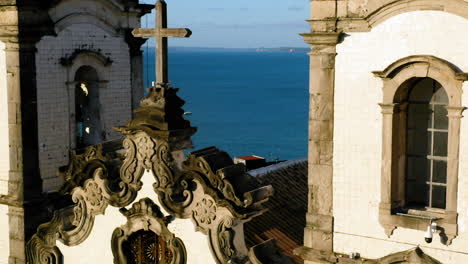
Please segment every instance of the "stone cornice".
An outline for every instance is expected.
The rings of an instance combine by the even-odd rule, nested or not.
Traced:
[[[25,1],[17,4],[16,1],[2,1],[0,4],[0,40],[8,42],[35,43],[45,35],[54,35],[53,24],[48,15],[46,5],[40,1]],[[27,19],[21,19],[23,18],[29,18]]]
[[[314,32],[310,33],[304,33],[300,34],[304,39],[305,42],[312,45],[329,45],[333,46],[339,43],[341,32]]]
[[[442,11],[463,17],[468,19],[468,3],[463,0],[446,0],[442,1],[438,0],[378,0],[370,1],[366,4],[362,4],[358,1],[350,0],[347,2],[355,2],[352,9],[349,5],[330,5],[331,2],[338,2],[337,0],[324,1],[316,2],[311,11],[317,11],[315,16],[308,20],[311,26],[312,30],[328,30],[348,32],[368,32],[374,27],[392,17],[406,12],[424,10]],[[322,16],[323,13],[331,15],[327,17]]]

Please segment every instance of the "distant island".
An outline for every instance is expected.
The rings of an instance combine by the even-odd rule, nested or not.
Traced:
[[[173,47],[169,47],[169,50],[178,51],[230,51],[259,52],[284,52],[305,53],[310,52],[310,48],[298,47],[287,47],[267,48],[263,47],[255,48],[237,48],[203,47],[180,47],[177,46]],[[153,49],[155,48],[150,46],[147,48]]]
[[[254,50],[257,52],[302,52],[309,52],[310,50],[310,48],[296,47],[287,47],[271,48],[267,48],[261,47]]]

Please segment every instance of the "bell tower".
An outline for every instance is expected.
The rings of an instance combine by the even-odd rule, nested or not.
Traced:
[[[71,153],[82,147],[120,138],[119,134],[112,131],[112,126],[131,118],[138,101],[143,97],[143,81],[140,73],[143,63],[140,48],[145,40],[131,36],[131,29],[140,27],[140,18],[154,7],[133,1],[111,1],[107,0],[87,1],[14,1],[0,1],[0,166],[0,263],[25,263],[25,245],[37,228],[37,224],[51,217],[53,197],[63,182],[57,175],[57,168],[67,164]],[[102,20],[102,16],[113,19]]]

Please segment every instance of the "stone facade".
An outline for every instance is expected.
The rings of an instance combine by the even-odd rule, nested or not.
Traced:
[[[309,209],[303,247],[295,251],[305,259],[305,263],[334,263],[344,261],[352,263],[392,263],[405,258],[406,251],[419,245],[424,253],[435,259],[426,258],[423,263],[436,263],[436,259],[442,263],[466,263],[466,257],[466,208],[465,203],[466,177],[464,159],[468,151],[464,137],[466,126],[461,113],[467,102],[463,90],[467,88],[465,73],[468,69],[466,62],[468,55],[464,48],[468,43],[462,32],[468,29],[468,2],[459,0],[447,1],[414,0],[388,1],[311,1],[311,33],[303,34],[305,41],[311,44],[311,90],[309,132]],[[388,200],[396,195],[394,172],[398,174],[397,153],[387,152],[399,141],[392,141],[392,119],[402,108],[386,94],[386,82],[390,86],[403,81],[403,74],[408,78],[427,76],[444,83],[451,99],[448,107],[450,123],[448,152],[450,156],[447,174],[449,178],[446,210],[438,213],[440,228],[431,244],[424,243],[424,232],[431,221],[402,216],[395,216],[393,212],[394,200]],[[392,75],[384,76],[377,74],[396,65],[400,61],[421,55],[440,59],[441,63],[447,63],[446,67],[426,63],[426,72],[416,64],[408,62]],[[325,130],[324,118],[318,122],[317,116],[324,114],[329,108],[331,121]],[[328,138],[332,143],[331,150],[325,150],[325,144],[315,143]],[[355,261],[348,258],[351,253],[360,253],[361,259]],[[330,169],[324,170],[316,165],[328,161]],[[329,246],[324,249],[322,241],[325,237]],[[324,218],[321,212],[325,209],[330,217]],[[331,41],[332,35],[338,41]],[[330,219],[322,222],[316,219]],[[400,137],[393,134],[393,139]]]
[[[6,89],[1,89],[0,92],[0,149],[8,149],[9,142],[8,119],[8,95]],[[9,157],[9,155],[0,155],[0,194],[7,194],[8,186]],[[0,41],[0,87],[6,87],[7,79],[7,74],[5,56],[5,44]]]

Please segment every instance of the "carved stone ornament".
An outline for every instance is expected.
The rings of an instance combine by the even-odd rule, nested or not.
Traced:
[[[258,252],[268,252],[247,248],[244,237],[243,224],[266,210],[262,205],[274,191],[271,186],[261,186],[253,177],[246,173],[244,165],[234,164],[232,158],[225,152],[213,147],[191,152],[186,158],[182,150],[192,146],[190,138],[196,130],[188,121],[183,120],[181,108],[183,101],[176,96],[177,89],[165,87],[158,87],[153,89],[136,112],[136,119],[129,121],[125,127],[115,128],[125,135],[122,147],[112,155],[104,153],[106,148],[93,146],[89,147],[85,155],[73,155],[69,167],[61,169],[68,183],[61,194],[72,197],[74,205],[55,211],[51,221],[40,226],[37,232],[27,244],[27,262],[33,264],[63,264],[63,257],[56,245],[56,239],[68,246],[78,245],[88,237],[92,229],[95,216],[104,213],[108,205],[120,208],[128,206],[135,200],[142,185],[141,179],[145,171],[151,171],[154,176],[153,187],[161,205],[170,215],[180,218],[193,220],[196,230],[208,236],[209,246],[216,263],[275,263],[266,256],[257,256]],[[184,255],[179,248],[184,248],[180,241],[168,235],[156,209],[147,201],[139,202],[140,210],[151,208],[153,215],[148,212],[140,217],[146,217],[151,221],[139,229],[151,230],[164,238],[175,255],[185,262]],[[113,238],[124,237],[134,231],[128,226],[119,228]],[[137,208],[134,207],[128,211],[123,210],[123,214],[128,214],[129,221],[135,217]],[[119,254],[118,243],[114,241],[114,253]],[[119,263],[124,263],[122,256],[115,256]],[[266,243],[263,248],[270,247],[271,243]],[[99,165],[90,167],[90,163]]]
[[[187,260],[186,257],[186,250],[183,242],[168,230],[167,225],[172,219],[172,217],[165,217],[158,207],[148,198],[144,198],[132,205],[130,210],[123,208],[119,211],[129,220],[126,224],[114,230],[111,241],[112,245],[112,250],[114,257],[114,264],[124,264],[128,263],[127,256],[124,249],[124,243],[128,240],[130,236],[141,230],[153,232],[163,243],[165,248],[162,250],[156,248],[162,244],[155,241],[149,241],[142,250],[145,254],[145,257],[154,262],[154,258],[158,258],[157,254],[164,254],[171,264],[185,264]]]

